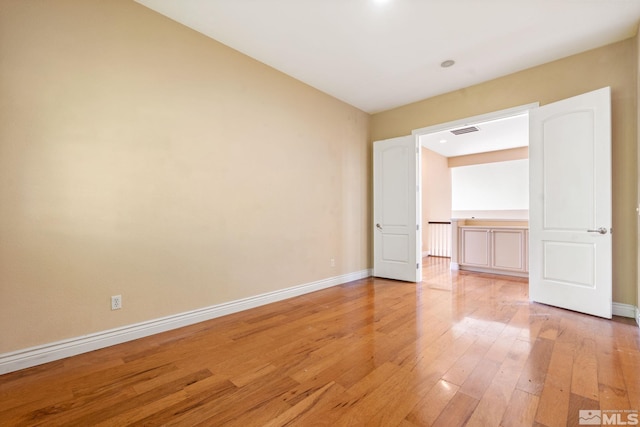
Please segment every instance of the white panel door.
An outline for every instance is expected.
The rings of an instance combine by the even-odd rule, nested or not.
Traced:
[[[420,216],[419,170],[420,153],[418,149],[417,140],[413,135],[374,142],[374,267],[374,276],[406,281],[417,282],[421,281],[421,245],[419,228]]]
[[[530,283],[530,300],[606,318],[612,317],[612,279],[611,144],[610,91],[609,87],[534,109],[530,113]]]

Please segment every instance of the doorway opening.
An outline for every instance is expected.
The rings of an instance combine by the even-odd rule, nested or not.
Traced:
[[[412,131],[422,149],[422,231],[422,256],[453,257],[453,267],[458,268],[456,256],[457,245],[452,236],[456,235],[456,219],[495,221],[500,220],[502,225],[511,224],[520,227],[526,226],[528,219],[528,172],[529,110],[539,105],[535,103],[418,129]],[[524,252],[518,261],[518,270],[524,271]]]

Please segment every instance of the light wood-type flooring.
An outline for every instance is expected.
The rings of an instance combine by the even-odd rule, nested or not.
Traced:
[[[640,329],[632,319],[615,318],[611,321],[528,302],[526,279],[449,271],[449,259],[427,258],[425,262],[423,283],[416,284],[369,278],[101,350],[0,376],[0,425],[152,426],[156,425],[211,426],[463,426],[578,426],[579,410],[640,410]]]

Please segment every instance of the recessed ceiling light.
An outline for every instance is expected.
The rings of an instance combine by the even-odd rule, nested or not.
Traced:
[[[453,66],[455,63],[455,61],[453,60],[444,60],[440,65],[441,67],[446,68]]]
[[[446,139],[442,139],[438,142],[442,143],[442,144],[447,142],[447,140]]]

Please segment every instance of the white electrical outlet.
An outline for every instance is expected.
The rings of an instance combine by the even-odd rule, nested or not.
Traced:
[[[111,310],[118,310],[122,308],[122,296],[120,295],[114,295],[116,296],[111,296]]]

